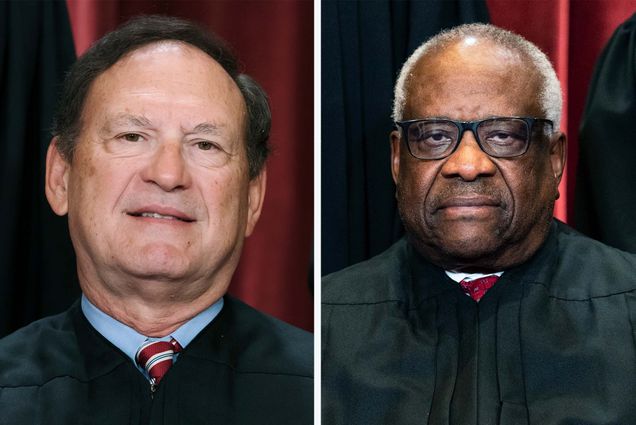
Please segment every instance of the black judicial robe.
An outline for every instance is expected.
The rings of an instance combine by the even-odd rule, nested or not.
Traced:
[[[0,340],[0,425],[102,424],[107,425],[140,424],[192,425],[209,424],[309,424],[313,422],[313,358],[312,338],[310,334],[267,316],[230,297],[225,297],[224,307],[217,317],[184,349],[152,395],[148,381],[135,367],[130,359],[94,330],[82,313],[78,302],[65,313],[38,321]]]
[[[406,241],[402,240],[377,257],[326,277],[323,282],[322,333],[322,384],[323,424],[368,424],[547,425],[636,424],[636,256],[606,246],[554,221],[547,241],[527,263],[506,272],[478,304],[470,298],[443,271],[420,257]]]

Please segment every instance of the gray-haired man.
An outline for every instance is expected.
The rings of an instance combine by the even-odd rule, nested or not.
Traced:
[[[559,130],[561,97],[558,79],[546,56],[522,37],[489,25],[471,24],[445,31],[422,45],[404,65],[396,85],[394,110],[395,130],[391,133],[392,169],[398,206],[407,236],[379,256],[324,278],[323,294],[323,423],[328,424],[565,424],[636,423],[636,333],[636,258],[584,237],[551,217],[566,158],[566,138]]]

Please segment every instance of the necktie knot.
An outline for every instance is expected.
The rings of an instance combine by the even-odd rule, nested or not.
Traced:
[[[460,284],[465,293],[478,302],[493,285],[495,284],[499,277],[496,275],[492,275],[468,281],[465,279],[460,282]]]
[[[173,337],[170,341],[162,341],[146,342],[137,351],[135,358],[139,366],[145,369],[151,379],[152,384],[157,385],[172,365],[174,355],[183,349],[180,345]]]

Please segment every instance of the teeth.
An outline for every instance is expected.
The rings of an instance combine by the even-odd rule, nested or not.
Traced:
[[[171,216],[162,215],[157,213],[143,212],[145,213],[141,213],[142,218],[143,217],[146,217],[162,219],[168,219],[172,220],[176,219],[175,217]]]

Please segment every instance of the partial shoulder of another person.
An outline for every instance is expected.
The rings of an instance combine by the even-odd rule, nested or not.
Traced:
[[[588,237],[562,223],[556,222],[559,229],[558,244],[559,255],[551,290],[554,296],[569,299],[585,299],[609,296],[627,292],[636,291],[636,254],[623,251]],[[576,281],[576,285],[571,284]]]

